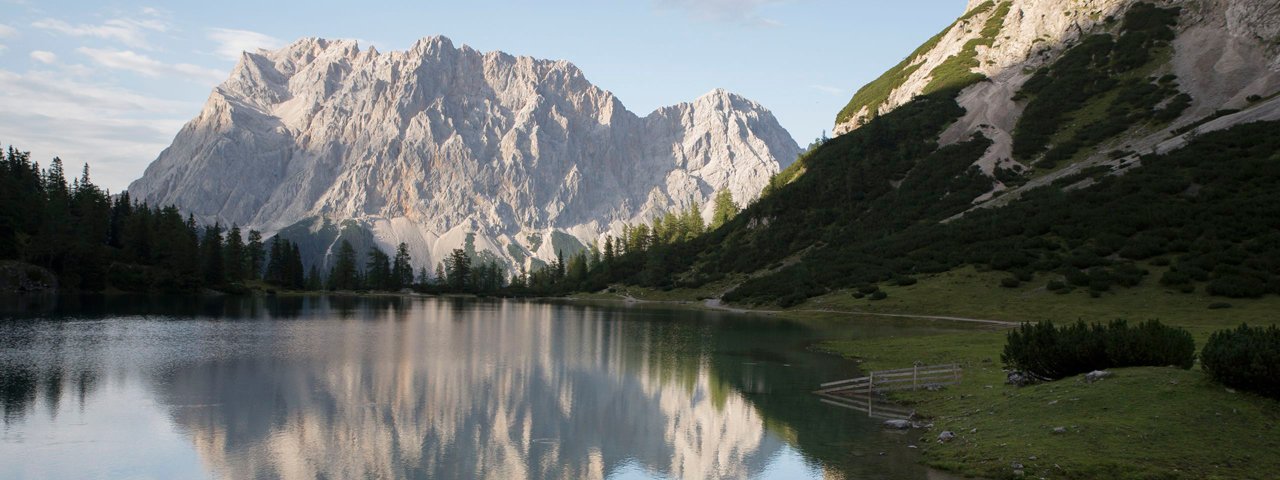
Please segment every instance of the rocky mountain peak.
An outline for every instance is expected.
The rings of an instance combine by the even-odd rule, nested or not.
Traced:
[[[369,232],[375,243],[388,250],[404,241],[421,264],[432,265],[453,248],[465,246],[511,265],[554,257],[557,250],[579,248],[613,229],[697,202],[705,206],[716,191],[728,188],[741,203],[755,198],[772,175],[796,157],[800,149],[765,107],[719,88],[688,103],[658,109],[643,118],[627,110],[612,93],[594,86],[573,63],[457,47],[445,36],[424,37],[404,51],[361,50],[355,41],[304,37],[279,50],[245,53],[227,80],[214,90],[201,114],[186,125],[173,142],[129,189],[133,196],[157,204],[175,204],[204,221],[253,227],[270,233],[282,230],[320,232],[325,223],[353,225]]]

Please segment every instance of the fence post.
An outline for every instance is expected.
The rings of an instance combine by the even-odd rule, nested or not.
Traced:
[[[918,372],[919,364],[918,362],[913,365],[913,390],[918,388]]]
[[[869,375],[868,380],[868,385],[867,387],[869,395],[874,389],[874,376],[875,372],[873,370]]]

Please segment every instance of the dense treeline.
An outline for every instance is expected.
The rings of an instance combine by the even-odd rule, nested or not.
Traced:
[[[1165,155],[1147,154],[1120,176],[1109,167],[1093,167],[1029,192],[1002,207],[969,211],[978,196],[993,194],[996,180],[1010,187],[1025,183],[1034,172],[996,168],[989,177],[974,166],[991,142],[980,134],[964,142],[938,147],[938,134],[963,114],[953,89],[927,94],[807,153],[771,181],[760,200],[726,223],[726,227],[652,253],[611,279],[658,287],[695,287],[730,276],[744,280],[725,296],[726,301],[791,305],[835,289],[857,287],[855,295],[884,298],[876,283],[912,284],[916,275],[938,273],[966,265],[1009,272],[1000,285],[1012,289],[1038,278],[1049,290],[1064,294],[1082,288],[1094,296],[1147,281],[1152,267],[1165,270],[1157,281],[1170,289],[1232,297],[1251,297],[1280,292],[1280,241],[1271,227],[1280,216],[1280,160],[1276,122],[1244,125],[1192,139],[1188,146]],[[1014,133],[1015,156],[1040,162],[1035,166],[1047,169],[1131,128],[1165,123],[1183,113],[1191,99],[1178,91],[1175,76],[1145,77],[1146,67],[1162,60],[1180,10],[1140,3],[1125,14],[1115,33],[1086,37],[1053,64],[1037,72],[1020,93],[1029,104]],[[677,265],[662,278],[634,274],[636,264]]]
[[[598,291],[619,282],[666,288],[674,287],[681,282],[680,275],[687,270],[690,258],[697,253],[702,238],[709,232],[719,228],[735,217],[741,208],[728,190],[721,190],[713,197],[711,222],[706,224],[701,213],[703,207],[694,201],[684,210],[667,212],[653,219],[650,223],[624,226],[618,237],[606,236],[603,245],[594,242],[584,250],[571,256],[566,260],[562,254],[547,267],[526,273],[522,271],[514,277],[507,291],[518,294],[560,294],[581,291]]]
[[[413,286],[413,274],[407,251],[402,244],[392,267],[386,254],[373,249],[366,270],[356,270],[360,282],[324,284],[316,266],[305,272],[298,245],[276,236],[265,242],[259,231],[242,231],[238,226],[200,225],[191,215],[185,217],[173,206],[159,207],[134,202],[126,191],[114,197],[93,183],[86,164],[78,178],[67,180],[61,159],[55,158],[43,169],[26,153],[11,147],[0,158],[0,260],[16,260],[46,268],[55,275],[62,290],[83,291],[192,292],[207,288],[231,292],[244,291],[250,283],[291,290],[318,290],[326,288],[393,290]]]

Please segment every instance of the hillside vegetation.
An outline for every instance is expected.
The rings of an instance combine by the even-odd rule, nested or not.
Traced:
[[[1002,273],[995,282],[1008,290],[1027,284],[1061,294],[1080,292],[1095,298],[1140,285],[1152,285],[1183,294],[1201,292],[1220,297],[1249,298],[1280,292],[1280,237],[1269,219],[1280,219],[1280,122],[1260,122],[1202,135],[1178,150],[1163,155],[1147,154],[1121,167],[1090,167],[1028,192],[1001,208],[973,209],[975,199],[993,192],[996,180],[974,165],[993,142],[980,134],[952,145],[938,146],[938,135],[966,112],[956,102],[959,89],[978,78],[935,73],[935,80],[953,78],[914,100],[808,152],[771,182],[764,196],[721,227],[690,240],[628,250],[609,268],[593,269],[589,289],[617,281],[660,289],[701,289],[702,285],[732,283],[723,299],[742,304],[796,305],[812,297],[853,288],[872,300],[886,298],[889,285],[912,285],[918,277],[970,266]],[[1164,63],[1180,10],[1138,2],[1102,32],[1086,36],[1032,76],[1018,94],[1028,109],[1014,131],[1014,155],[1043,170],[1052,167],[1127,131],[1170,122],[1185,110],[1191,98],[1178,89],[1176,76],[1152,74]],[[1020,184],[1036,173],[997,169],[994,175],[1006,184]],[[1005,3],[981,6],[995,9],[988,26],[1008,12]],[[967,48],[952,59],[963,66]],[[985,43],[987,28],[972,42]]]

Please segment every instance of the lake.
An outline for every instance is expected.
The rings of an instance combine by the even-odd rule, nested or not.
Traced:
[[[887,432],[864,413],[826,404],[810,393],[818,383],[859,375],[856,364],[808,348],[822,338],[895,334],[901,322],[796,322],[769,317],[638,304],[395,297],[194,298],[101,296],[68,298],[7,298],[0,305],[0,479],[119,478],[193,479],[206,478],[487,478],[504,479],[585,478],[830,478],[921,479],[941,477],[917,465],[918,452],[908,447],[922,435]]]

